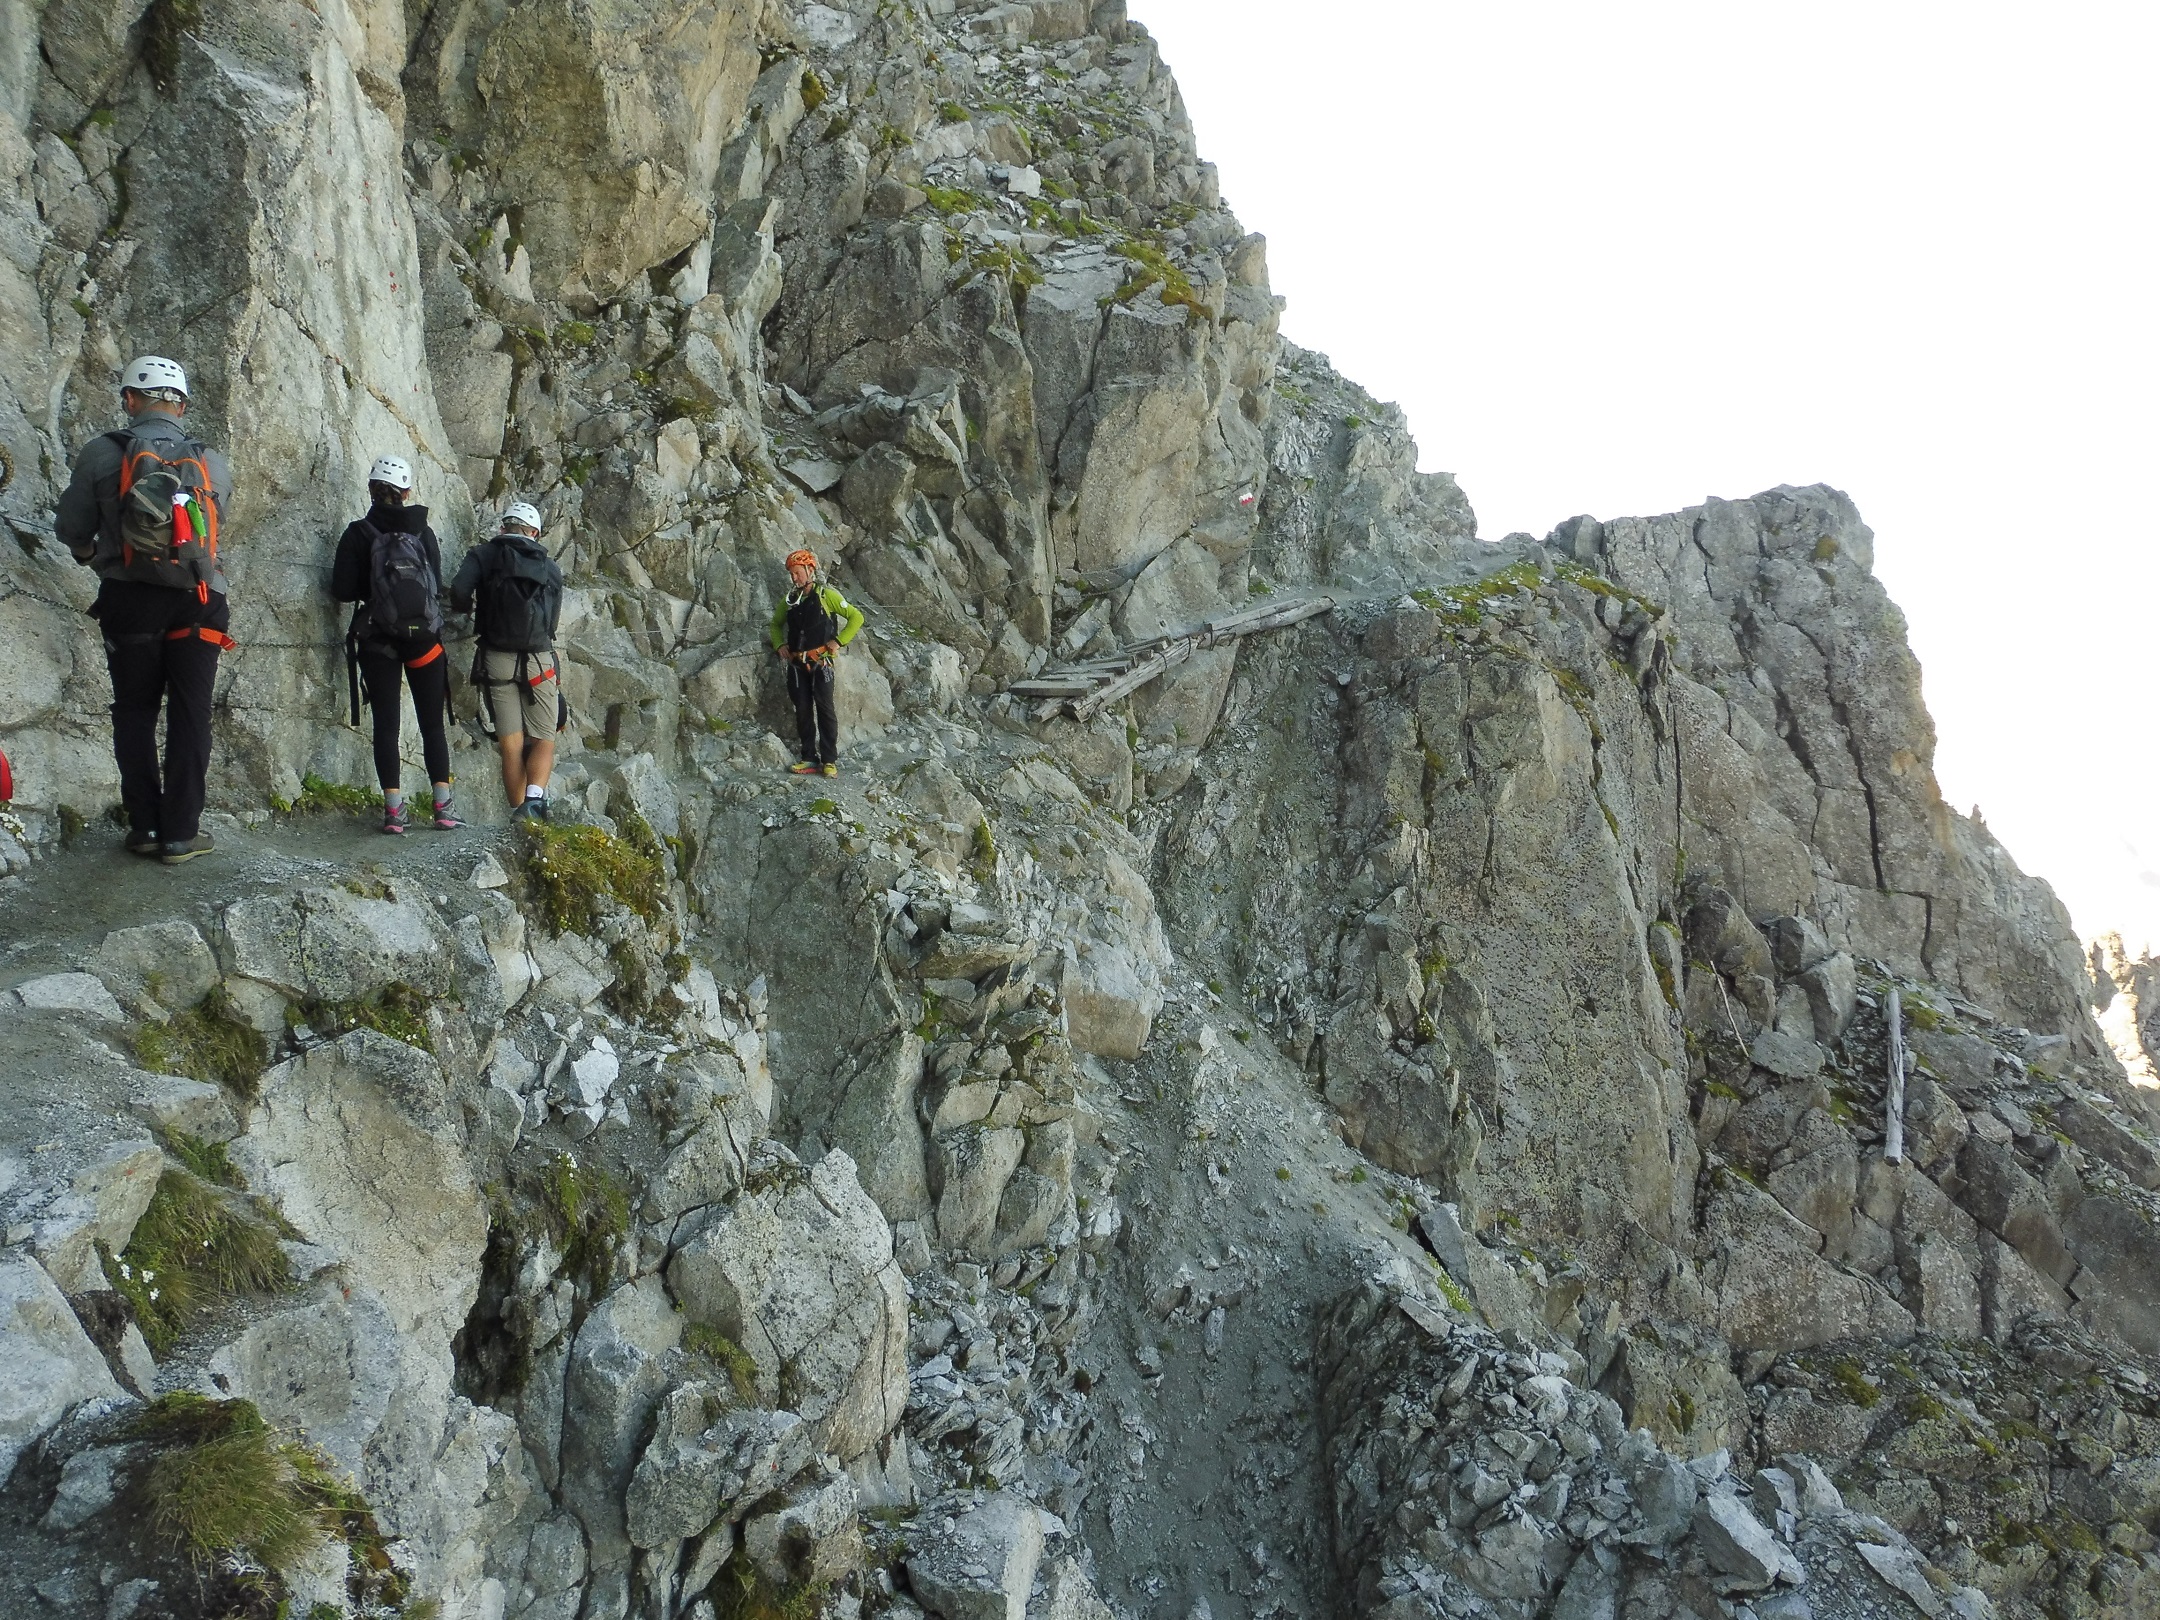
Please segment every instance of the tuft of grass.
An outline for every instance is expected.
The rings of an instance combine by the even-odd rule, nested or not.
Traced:
[[[440,1601],[412,1596],[409,1577],[390,1557],[390,1545],[364,1496],[321,1451],[272,1429],[254,1403],[176,1391],[151,1402],[130,1424],[131,1437],[148,1442],[160,1452],[134,1488],[154,1532],[198,1566],[279,1568],[330,1536],[345,1541],[350,1553],[347,1595],[354,1612],[411,1620],[440,1620]],[[275,1577],[253,1576],[261,1593],[284,1616],[291,1606]],[[344,1614],[344,1607],[323,1603],[309,1610],[308,1620]]]
[[[986,206],[981,199],[963,189],[928,185],[923,188],[930,205],[941,215],[949,217],[978,210]]]
[[[667,904],[667,887],[659,843],[637,817],[623,818],[624,836],[616,837],[597,827],[528,821],[523,824],[523,868],[549,928],[556,933],[596,931],[604,899],[611,899],[648,921],[659,921]]]
[[[175,1131],[166,1142],[167,1150],[187,1172],[206,1183],[233,1190],[245,1190],[245,1181],[236,1167],[231,1164],[225,1143],[208,1141],[184,1132]]]
[[[628,1235],[630,1221],[628,1196],[620,1184],[601,1167],[581,1167],[569,1153],[559,1153],[550,1160],[542,1177],[540,1193],[550,1236],[564,1254],[564,1270],[585,1280],[592,1293],[601,1291],[617,1251]]]
[[[153,1353],[162,1357],[191,1326],[227,1301],[245,1295],[271,1293],[291,1283],[290,1266],[280,1245],[280,1225],[272,1212],[244,1196],[214,1186],[189,1170],[168,1166],[126,1248],[117,1258],[101,1250],[106,1275],[113,1288],[127,1301]]]
[[[760,1571],[753,1559],[736,1557],[725,1566],[710,1590],[718,1620],[812,1620],[820,1612],[826,1588],[820,1584],[808,1584],[786,1587],[776,1586]]]
[[[1698,1414],[1696,1403],[1688,1391],[1682,1390],[1674,1393],[1667,1402],[1666,1416],[1676,1433],[1685,1435],[1692,1431]]]
[[[1450,1307],[1459,1313],[1474,1318],[1478,1315],[1470,1296],[1444,1269],[1439,1268],[1436,1262],[1433,1281]]]
[[[431,1050],[425,1015],[430,999],[425,993],[401,983],[393,983],[369,998],[343,1002],[303,1001],[297,1009],[298,1018],[320,1033],[335,1037],[360,1028],[371,1029],[423,1051]]]
[[[382,802],[379,792],[331,782],[311,772],[302,778],[303,791],[299,798],[291,801],[272,798],[272,808],[282,814],[295,815],[334,813],[358,814],[378,808]]]
[[[830,91],[816,71],[807,68],[802,75],[800,90],[806,114],[814,113],[829,99]]]
[[[739,1399],[746,1403],[756,1402],[758,1394],[758,1371],[755,1361],[741,1345],[718,1329],[708,1324],[693,1322],[685,1328],[682,1341],[686,1349],[713,1362],[725,1372]]]
[[[973,837],[973,866],[978,879],[987,880],[995,875],[998,852],[995,836],[987,816],[979,818]]]
[[[1847,1359],[1837,1363],[1829,1369],[1829,1376],[1844,1396],[1853,1404],[1865,1409],[1873,1408],[1882,1399],[1882,1391],[1867,1379],[1857,1361]]]
[[[940,124],[951,125],[970,122],[971,114],[967,108],[955,101],[948,100],[940,103],[937,110]]]
[[[162,1538],[203,1567],[236,1555],[272,1569],[288,1564],[320,1542],[325,1530],[319,1505],[306,1484],[296,1455],[304,1449],[277,1437],[252,1402],[219,1400],[176,1392],[154,1400],[134,1422],[134,1435],[165,1447],[146,1471],[140,1489],[151,1527]]]
[[[1135,267],[1111,298],[1113,302],[1127,306],[1150,288],[1160,288],[1159,299],[1165,306],[1184,307],[1189,321],[1195,314],[1203,319],[1212,319],[1214,312],[1198,295],[1186,273],[1171,260],[1161,247],[1143,240],[1125,239],[1117,245],[1116,251]]]
[[[226,1086],[244,1098],[254,1098],[269,1057],[264,1037],[241,1017],[221,986],[215,987],[194,1008],[175,1014],[163,1023],[145,1022],[132,1037],[136,1058],[148,1069]]]

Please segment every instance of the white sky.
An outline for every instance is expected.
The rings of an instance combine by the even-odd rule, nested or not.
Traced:
[[[1828,482],[1850,492],[1877,535],[1877,570],[1908,615],[1940,736],[1937,770],[1953,803],[1980,809],[2022,865],[2051,879],[2087,936],[2113,929],[2160,944],[2160,527],[2153,496],[2160,371],[2155,64],[2160,62],[2160,6],[2061,0],[2049,6],[1822,0],[1799,4],[1461,0],[1131,0],[1177,74],[1201,140],[1246,228],[1265,232],[1288,335],[1408,414],[1427,467],[1457,474],[1489,539],[1519,529],[1542,535],[1568,514],[1650,514],[1786,483]]]

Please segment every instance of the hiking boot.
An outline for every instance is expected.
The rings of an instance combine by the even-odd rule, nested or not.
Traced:
[[[455,830],[464,826],[464,822],[455,814],[453,802],[448,799],[436,803],[434,807],[433,826],[439,830]]]
[[[804,760],[797,762],[789,767],[789,773],[798,776],[808,776],[821,774],[821,767],[813,761]]]
[[[547,800],[529,798],[520,802],[510,814],[513,821],[521,819],[543,822],[549,822],[549,816]]]
[[[836,763],[825,763],[821,769],[821,774],[826,777],[833,778],[838,776],[839,770]]]
[[[160,846],[159,856],[163,864],[170,866],[181,864],[213,851],[216,845],[209,834],[200,832],[192,838],[184,841],[166,842]]]
[[[395,806],[385,806],[383,822],[380,831],[387,835],[402,835],[407,831],[409,818],[407,807],[402,804]]]
[[[153,858],[160,856],[162,843],[156,831],[131,831],[126,838],[124,846],[127,853],[140,857]]]

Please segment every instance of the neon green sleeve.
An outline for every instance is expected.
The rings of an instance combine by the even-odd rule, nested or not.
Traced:
[[[844,623],[835,636],[837,644],[844,647],[850,644],[860,630],[864,622],[864,614],[840,594],[837,589],[829,586],[824,588],[824,601],[828,612],[842,618]]]
[[[787,602],[784,595],[777,604],[772,615],[769,632],[771,645],[777,651],[785,646],[785,631],[787,612]]]

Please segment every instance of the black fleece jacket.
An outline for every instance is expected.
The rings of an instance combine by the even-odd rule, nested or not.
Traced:
[[[427,522],[427,507],[409,504],[393,506],[378,504],[372,507],[367,517],[348,526],[340,538],[333,563],[330,594],[339,602],[364,603],[370,585],[372,541],[369,525],[379,532],[401,531],[420,535],[434,574],[437,596],[441,595],[442,577],[439,541]]]

